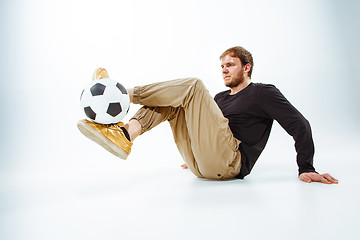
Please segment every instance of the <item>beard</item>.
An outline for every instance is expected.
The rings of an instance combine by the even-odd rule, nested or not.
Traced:
[[[244,78],[243,74],[238,74],[240,75],[235,78],[233,80],[232,78],[230,82],[226,83],[225,84],[226,87],[232,88],[236,87],[245,81],[245,76]]]

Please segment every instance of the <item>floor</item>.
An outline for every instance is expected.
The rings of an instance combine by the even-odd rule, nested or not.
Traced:
[[[317,183],[307,184],[297,179],[294,151],[279,145],[277,140],[282,139],[282,134],[278,127],[274,126],[272,138],[252,173],[244,180],[214,181],[196,178],[190,171],[181,169],[182,161],[172,141],[169,126],[162,123],[159,127],[137,139],[129,159],[125,161],[117,159],[81,135],[73,125],[68,131],[75,137],[68,142],[45,145],[48,150],[41,153],[36,151],[30,152],[25,161],[19,166],[2,171],[0,186],[1,195],[0,226],[2,240],[93,239],[218,239],[230,238],[255,239],[358,239],[360,235],[358,215],[360,215],[358,186],[360,182],[357,171],[359,164],[355,164],[355,154],[350,154],[342,160],[353,163],[351,168],[339,166],[335,149],[319,155],[321,169],[328,171],[340,180],[339,185],[326,185]],[[287,141],[284,134],[283,144],[291,146],[291,141]],[[155,142],[150,140],[155,136],[162,136]],[[61,146],[61,151],[54,153]]]

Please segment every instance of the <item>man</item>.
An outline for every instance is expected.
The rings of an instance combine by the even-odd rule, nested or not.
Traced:
[[[112,153],[121,158],[126,159],[131,149],[132,143],[135,138],[164,121],[169,121],[174,137],[175,142],[188,168],[198,177],[222,180],[232,178],[243,178],[250,173],[252,168],[266,145],[274,119],[294,138],[297,155],[297,163],[299,167],[299,179],[306,182],[318,181],[328,184],[339,182],[329,174],[318,174],[313,167],[314,146],[310,126],[308,122],[286,99],[273,85],[252,83],[251,78],[253,67],[252,55],[245,49],[241,47],[236,47],[226,50],[220,57],[224,83],[230,89],[216,95],[213,99],[201,81],[194,78],[180,79],[127,89],[131,103],[144,105],[127,124],[120,123],[111,126],[98,124],[85,120],[79,120],[78,125],[79,130],[86,136],[99,144]],[[109,77],[106,70],[100,68],[95,73],[94,79]]]

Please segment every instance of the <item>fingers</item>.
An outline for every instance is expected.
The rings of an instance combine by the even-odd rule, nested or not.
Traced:
[[[180,166],[184,169],[188,169],[188,168],[186,164],[183,164]]]
[[[332,184],[338,184],[338,180],[331,176],[331,175],[327,173],[325,174],[320,175],[327,180],[330,184],[334,183]]]
[[[332,182],[329,181],[325,176],[321,175],[320,176],[320,181],[323,183],[327,184],[331,184]]]

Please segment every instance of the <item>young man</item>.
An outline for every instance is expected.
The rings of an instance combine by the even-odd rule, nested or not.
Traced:
[[[85,120],[78,121],[78,128],[85,136],[96,142],[112,153],[121,158],[126,159],[131,149],[132,143],[136,137],[151,129],[160,123],[167,120],[172,128],[174,139],[187,167],[198,177],[216,179],[243,178],[250,173],[252,168],[266,145],[274,119],[294,138],[299,170],[299,179],[306,182],[316,181],[330,184],[339,182],[329,174],[318,174],[313,167],[314,146],[310,126],[308,122],[287,100],[274,85],[252,83],[251,78],[253,63],[252,55],[242,47],[234,47],[225,51],[220,58],[224,83],[230,89],[216,95],[213,99],[201,81],[195,78],[187,78],[158,83],[127,89],[131,103],[144,105],[127,124],[120,123],[111,126],[98,124]],[[109,77],[105,69],[100,68],[95,73],[94,79]]]

